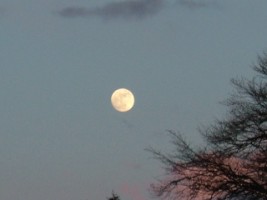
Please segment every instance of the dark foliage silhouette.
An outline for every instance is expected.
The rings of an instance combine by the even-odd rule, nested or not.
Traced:
[[[107,200],[120,200],[119,196],[117,194],[113,192],[112,193],[112,197],[107,198]]]

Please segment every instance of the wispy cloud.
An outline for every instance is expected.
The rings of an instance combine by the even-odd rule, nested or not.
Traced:
[[[78,17],[100,17],[106,19],[110,19],[119,18],[128,19],[132,18],[141,19],[151,15],[153,15],[159,12],[163,7],[163,0],[126,0],[128,1],[114,2],[108,3],[100,7],[91,8],[81,7],[67,7],[59,11],[58,12],[59,15],[63,17],[67,17],[71,18]]]

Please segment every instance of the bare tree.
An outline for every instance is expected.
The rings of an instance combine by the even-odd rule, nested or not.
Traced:
[[[200,133],[206,142],[206,146],[198,149],[192,148],[179,133],[173,131],[169,131],[172,137],[172,141],[175,148],[174,154],[166,154],[151,148],[148,150],[158,159],[165,164],[167,174],[165,178],[157,182],[151,186],[153,194],[164,199],[217,200],[222,199],[228,200],[232,199],[253,200],[267,200],[267,53],[263,56],[258,58],[258,63],[253,67],[257,74],[252,80],[243,79],[237,80],[232,80],[235,90],[234,94],[224,102],[228,109],[228,115],[222,120],[217,120],[211,125],[201,130]]]

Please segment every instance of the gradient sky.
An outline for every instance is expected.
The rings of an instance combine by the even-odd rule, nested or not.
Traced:
[[[225,108],[218,103],[225,99],[232,91],[229,79],[242,76],[252,77],[251,65],[257,62],[257,56],[266,50],[267,38],[267,0],[262,0],[128,0],[0,0],[0,7],[0,187],[0,200],[102,200],[111,195],[112,190],[119,194],[122,200],[147,200],[152,199],[148,191],[149,185],[164,174],[161,164],[143,149],[151,146],[165,151],[170,149],[170,141],[165,129],[180,130],[192,144],[201,145],[201,140],[197,128],[202,125],[208,125],[216,117],[224,116]],[[113,91],[121,87],[129,88],[135,94],[136,102],[134,109],[126,113],[116,112],[111,106],[110,97]]]

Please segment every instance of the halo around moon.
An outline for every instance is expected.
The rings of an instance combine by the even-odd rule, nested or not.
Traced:
[[[115,110],[119,111],[120,112],[126,112],[132,109],[134,105],[135,101],[135,99],[133,93],[129,90],[125,88],[121,88],[114,91],[111,97],[111,103]]]

